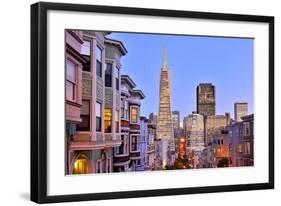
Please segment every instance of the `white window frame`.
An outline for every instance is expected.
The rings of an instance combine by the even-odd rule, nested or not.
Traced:
[[[114,151],[115,151],[114,154],[116,157],[120,157],[129,155],[129,141],[128,143],[129,138],[129,134],[127,133],[123,133],[122,132],[121,137],[124,136],[123,151],[124,151],[123,154],[117,154],[117,148],[119,151],[119,147],[116,147]]]
[[[136,152],[140,152],[140,134],[130,134],[130,152],[134,152],[132,153]],[[137,150],[132,150],[132,137],[135,136],[137,137]]]
[[[98,40],[95,40],[95,44],[93,44],[94,53],[95,57],[94,55],[95,60],[94,58],[94,62],[93,66],[94,65],[91,71],[96,73],[95,74],[96,78],[99,78],[104,79],[104,72],[105,60],[104,56],[105,48]],[[97,55],[98,47],[101,51],[101,76],[98,76],[97,73],[97,64],[98,58],[97,60]]]
[[[250,122],[244,122],[243,125],[244,134],[243,135],[247,137],[249,137],[251,135],[250,128]],[[248,128],[248,132],[247,134],[247,130]]]
[[[123,120],[128,120],[129,116],[128,114],[130,113],[128,111],[129,107],[129,103],[127,98],[125,97],[121,97],[121,107],[120,112],[121,110],[120,119]],[[122,111],[123,109],[124,116],[122,116]],[[123,104],[124,102],[124,106]]]
[[[130,108],[130,124],[138,124],[139,126],[140,122],[140,110],[139,106],[131,105]],[[137,115],[137,122],[132,122],[132,109],[135,108],[138,110]]]
[[[102,131],[103,129],[102,125],[103,123],[103,117],[102,119],[103,115],[103,111],[102,107],[103,109],[103,104],[97,101],[95,103],[95,111],[96,109],[95,113],[95,117],[97,118],[97,114],[96,105],[99,104],[100,104],[100,120],[101,118],[100,125],[100,131],[97,131],[95,127],[95,130],[98,134],[99,133],[104,132]],[[96,119],[95,120],[96,122]]]
[[[66,61],[66,79],[65,88],[68,81],[69,82],[72,84],[73,84],[73,99],[69,99],[66,93],[66,100],[74,102],[78,101],[77,100],[77,81],[78,77],[77,70],[78,65],[73,60],[69,58],[67,58]],[[67,67],[68,63],[68,62],[74,65],[74,81],[70,80],[68,80],[68,75],[67,77],[68,71]]]

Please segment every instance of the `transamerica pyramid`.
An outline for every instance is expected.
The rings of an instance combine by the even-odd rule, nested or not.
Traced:
[[[167,61],[166,49],[164,49],[163,63],[160,74],[160,80],[159,103],[159,110],[158,114],[157,131],[157,136],[156,134],[157,139],[163,141],[162,146],[162,161],[163,167],[168,164],[171,161],[169,155],[170,153],[175,151],[174,136],[173,128],[171,102],[171,72],[168,66]]]

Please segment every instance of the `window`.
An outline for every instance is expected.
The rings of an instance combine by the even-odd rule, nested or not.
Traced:
[[[102,50],[98,45],[96,48],[96,75],[100,77],[102,77]]]
[[[74,63],[68,60],[66,62],[66,99],[69,100],[74,101],[75,99],[76,81],[76,67]]]
[[[123,135],[124,145],[124,153],[126,154],[130,153],[128,151],[129,147],[128,142],[128,135]],[[122,136],[121,137],[122,139]]]
[[[244,126],[244,136],[250,136],[250,123],[249,122],[245,122],[243,126]]]
[[[90,56],[91,52],[91,41],[85,40],[84,40],[81,48],[81,54],[84,55]]]
[[[121,101],[121,117],[122,119],[126,119],[127,121],[128,117],[128,100],[127,102],[125,98],[122,98]]]
[[[139,151],[139,136],[135,135],[132,135],[131,138],[131,150],[132,152],[137,151]]]
[[[115,69],[115,85],[116,83],[115,87],[116,85],[116,90],[119,90],[119,70],[116,66]]]
[[[121,137],[121,144],[120,146],[115,148],[115,154],[118,155],[123,155],[128,154],[128,138],[127,134],[122,134]]]
[[[91,48],[92,42],[87,40],[84,40],[84,41],[81,48],[81,52],[83,56],[86,60],[85,64],[84,62],[83,65],[83,71],[87,71],[90,72],[91,70]]]
[[[115,130],[118,134],[119,132],[119,111],[116,111],[115,114]]]
[[[250,142],[245,142],[244,145],[244,151],[245,149],[244,153],[248,155],[248,153],[249,155],[251,150],[250,147]]]
[[[100,132],[101,130],[101,104],[97,102],[96,103],[96,131]]]
[[[108,63],[106,64],[105,75],[105,86],[108,87],[112,87],[112,64]]]
[[[138,108],[136,107],[132,107],[131,110],[131,122],[134,123],[138,123]]]
[[[90,101],[88,100],[82,100],[81,114],[80,118],[81,116],[82,121],[81,123],[77,125],[77,130],[80,131],[90,131]]]
[[[111,126],[112,114],[112,110],[110,109],[105,109],[104,112],[104,132],[109,133],[111,132]]]
[[[237,147],[237,151],[238,153],[242,153],[243,151],[243,145],[242,144],[238,144]]]
[[[121,139],[121,144],[118,148],[117,146],[115,150],[116,151],[115,154],[118,155],[123,155],[124,153],[124,137],[122,134]]]

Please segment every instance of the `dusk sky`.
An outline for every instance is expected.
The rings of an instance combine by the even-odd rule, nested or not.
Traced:
[[[249,105],[249,113],[253,113],[253,39],[188,36],[161,35],[124,33],[112,33],[109,37],[122,41],[129,53],[122,58],[122,74],[128,74],[136,84],[138,89],[142,90],[146,97],[142,100],[141,111],[141,116],[147,116],[152,112],[158,112],[160,71],[162,64],[164,47],[167,51],[167,61],[172,74],[172,110],[176,110],[180,111],[181,119],[196,110],[196,86],[200,83],[211,83],[215,85],[216,93],[216,114],[223,114],[226,112],[230,112],[233,119],[234,106],[234,102],[239,101],[247,101]]]

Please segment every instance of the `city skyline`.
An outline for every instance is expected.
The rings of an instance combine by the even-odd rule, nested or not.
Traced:
[[[238,101],[248,101],[249,113],[253,113],[253,39],[237,38],[211,37],[193,36],[162,35],[150,34],[112,33],[109,37],[121,40],[129,51],[126,58],[122,59],[123,73],[131,76],[136,80],[138,88],[142,89],[146,96],[141,109],[141,116],[148,116],[152,112],[158,112],[158,98],[153,98],[159,95],[159,89],[156,84],[160,79],[159,72],[163,59],[163,51],[166,47],[167,53],[167,61],[171,70],[172,75],[172,110],[178,110],[181,114],[181,123],[184,117],[196,110],[196,87],[201,83],[211,83],[215,86],[216,92],[216,114],[223,114],[228,111],[234,119],[234,103]]]
[[[254,166],[254,114],[248,114],[248,103],[242,102],[252,98],[252,88],[245,87],[246,83],[252,82],[251,71],[243,72],[235,67],[227,70],[212,70],[215,61],[219,66],[219,62],[230,61],[224,56],[217,54],[220,58],[213,57],[208,61],[203,57],[205,72],[200,69],[192,71],[183,68],[191,68],[187,65],[188,59],[180,58],[180,54],[190,57],[181,46],[177,45],[179,50],[171,53],[171,62],[163,49],[162,65],[155,69],[153,63],[158,64],[157,53],[151,54],[153,44],[144,43],[152,48],[147,50],[148,55],[140,48],[137,41],[133,46],[139,50],[143,55],[125,46],[126,40],[112,39],[106,32],[67,30],[65,63],[66,73],[65,90],[66,119],[65,126],[66,130],[65,143],[67,151],[65,161],[66,174],[74,175],[94,173],[130,172],[143,171],[189,169],[250,166]],[[134,60],[133,73],[128,72],[128,65],[122,65],[122,59]],[[231,96],[236,103],[235,112],[235,120],[231,121],[230,116],[233,106],[227,95]],[[204,38],[197,42],[192,38],[192,42],[205,48],[211,43]],[[237,61],[241,56],[241,49],[236,48],[239,58],[232,57],[230,62]],[[200,81],[199,85],[200,74],[212,81]],[[126,55],[132,50],[134,54],[140,55],[136,58]],[[183,127],[179,128],[179,117],[185,118],[182,122]],[[180,37],[183,45],[186,45],[186,37]],[[165,40],[167,45],[168,38],[163,36],[157,40]],[[224,89],[224,95],[218,92],[218,87]],[[197,84],[188,91],[193,80]],[[197,105],[188,105],[191,101],[197,101]],[[228,105],[225,107],[220,106],[220,101]],[[147,115],[156,111],[160,112],[156,115]],[[227,42],[217,42],[219,47]],[[147,35],[150,40],[156,36]],[[237,98],[239,94],[247,99]],[[148,67],[139,68],[144,63]],[[174,40],[169,42],[176,43],[177,35]],[[192,98],[194,90],[197,97]],[[213,82],[213,78],[217,78],[217,82]],[[172,62],[178,60],[178,65]],[[212,53],[216,52],[209,47]],[[195,66],[198,67],[198,58]],[[174,77],[171,76],[174,68]],[[182,61],[187,64],[182,66]],[[146,59],[150,57],[154,61]],[[157,76],[153,76],[156,70]],[[238,77],[234,76],[238,71]],[[202,53],[203,49],[197,52]],[[223,68],[228,64],[224,63]],[[222,88],[221,83],[225,83]],[[157,104],[156,109],[153,104]],[[221,112],[222,107],[225,111]],[[237,68],[246,68],[242,66]],[[216,41],[224,41],[220,39]],[[180,112],[172,112],[176,110]]]

